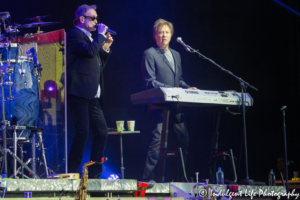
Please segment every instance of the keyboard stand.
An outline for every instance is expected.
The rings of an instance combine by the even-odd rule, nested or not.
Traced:
[[[158,164],[158,182],[159,182],[163,183],[165,180],[165,168],[166,162],[165,158],[167,153],[168,132],[169,122],[170,109],[171,111],[172,106],[177,106],[177,104],[163,104],[161,105],[150,105],[150,109],[152,110],[157,109],[162,109],[163,111],[163,120],[161,136],[160,151],[159,159]]]

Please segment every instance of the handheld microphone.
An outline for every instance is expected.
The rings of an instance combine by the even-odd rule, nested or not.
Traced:
[[[106,33],[108,32],[113,35],[116,35],[116,32],[110,29],[108,29],[107,28]],[[98,28],[97,24],[95,27],[96,28]]]
[[[116,35],[116,32],[110,29],[107,29],[107,33],[108,32],[113,35]]]
[[[113,35],[116,35],[116,32],[110,29],[108,29],[107,28],[106,33],[108,32]],[[98,29],[98,25],[95,25],[95,28]]]
[[[177,37],[177,42],[179,42],[185,49],[186,50],[190,52],[191,52],[190,48],[183,42],[181,37]]]

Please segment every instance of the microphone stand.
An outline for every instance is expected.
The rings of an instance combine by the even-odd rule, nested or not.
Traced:
[[[285,111],[287,107],[288,106],[281,106],[283,107],[279,110],[281,110],[283,114],[283,128],[284,138],[284,142],[285,158],[285,166],[286,182],[285,186],[286,188],[286,192],[287,194],[289,190],[288,175],[287,160],[287,148],[286,135],[286,131],[285,116]],[[281,175],[282,177],[282,172]],[[282,180],[283,182],[283,177]]]
[[[242,103],[241,101],[242,108],[243,126],[244,144],[245,156],[246,174],[246,178],[242,180],[241,180],[240,184],[249,185],[253,185],[253,180],[251,179],[249,179],[248,170],[248,164],[247,147],[246,128],[245,108],[244,97],[245,99],[244,93],[246,93],[246,88],[249,87],[256,91],[258,91],[258,89],[251,85],[250,84],[239,77],[235,75],[230,71],[224,68],[212,60],[213,59],[208,58],[202,54],[198,51],[187,45],[185,46],[187,46],[186,50],[192,53],[196,53],[198,54],[200,58],[207,60],[216,66],[221,70],[224,71],[238,80],[240,83],[242,98]]]

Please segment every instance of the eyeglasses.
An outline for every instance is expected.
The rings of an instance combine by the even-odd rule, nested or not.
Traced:
[[[98,22],[99,18],[97,17],[86,16],[82,15],[86,18],[88,18],[92,20],[92,21],[97,20]]]

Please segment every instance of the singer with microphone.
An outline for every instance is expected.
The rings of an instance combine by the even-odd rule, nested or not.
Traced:
[[[68,173],[76,173],[79,169],[82,159],[86,142],[89,134],[89,128],[91,127],[94,135],[90,157],[90,161],[95,161],[103,157],[104,149],[108,132],[107,125],[101,107],[103,100],[103,71],[110,53],[110,48],[113,42],[113,39],[110,33],[106,33],[108,27],[103,24],[98,24],[98,18],[95,5],[90,6],[85,4],[78,7],[75,13],[75,18],[76,26],[67,34],[67,103],[70,110],[75,127],[75,135],[72,142],[68,158]],[[102,171],[102,164],[95,164],[89,168],[89,178],[100,178]],[[92,38],[91,32],[97,29],[98,33],[95,38]]]
[[[173,34],[173,27],[172,23],[162,19],[158,19],[154,24],[153,29],[153,36],[157,45],[150,48],[145,51],[142,58],[142,74],[148,89],[160,87],[194,89],[198,89],[195,87],[191,87],[183,80],[182,75],[181,57],[179,53],[169,47],[169,44]],[[142,180],[150,182],[147,184],[151,187],[155,182],[156,178],[154,172],[157,166],[159,158],[163,115],[162,110],[152,110],[151,113],[152,140],[149,148]],[[181,147],[183,152],[184,161],[186,161],[188,150],[189,137],[184,114],[180,107],[171,109],[169,118],[170,132],[171,135],[175,136],[178,147]],[[177,163],[176,177],[172,177],[177,181],[182,181],[183,179],[182,166],[179,157]]]

